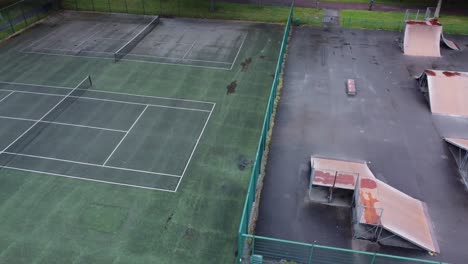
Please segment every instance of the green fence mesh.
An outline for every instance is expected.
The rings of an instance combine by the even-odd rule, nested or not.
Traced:
[[[0,9],[0,40],[1,40],[13,34],[38,21],[44,18],[53,10],[58,8],[58,1],[54,0],[47,0],[27,1],[19,1]]]

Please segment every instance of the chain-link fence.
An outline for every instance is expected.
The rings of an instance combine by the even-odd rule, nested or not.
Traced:
[[[58,7],[58,1],[52,0],[40,0],[30,1],[22,0],[24,1],[19,1],[10,5],[0,9],[0,40],[5,38],[46,17],[50,12]]]
[[[162,17],[170,17],[175,16],[182,17],[205,18],[241,20],[254,20],[266,22],[273,22],[284,23],[288,15],[289,8],[282,6],[267,6],[256,4],[243,4],[226,2],[219,0],[62,0],[62,7],[69,10],[86,11],[108,12],[153,15],[158,15]]]

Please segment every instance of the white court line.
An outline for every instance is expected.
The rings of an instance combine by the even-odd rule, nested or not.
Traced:
[[[240,47],[239,48],[234,60],[231,65],[230,69],[228,70],[232,70],[240,53],[240,51],[241,51],[245,41],[248,35],[248,32],[247,32],[242,42]]]
[[[88,77],[86,77],[72,90],[64,97],[57,103],[46,113],[37,121],[31,126],[26,130],[18,137],[0,152],[0,154],[1,154],[14,144],[27,133],[39,123],[43,119],[57,107],[69,96],[83,83],[87,80],[88,80]]]
[[[90,100],[109,102],[119,103],[126,104],[144,106],[148,106],[160,108],[165,108],[181,110],[193,111],[204,112],[211,112],[208,110],[206,110],[191,108],[178,107],[161,105],[152,104],[138,103],[125,101],[108,99],[104,99],[91,97],[81,96],[76,96],[68,95],[70,96],[47,93],[34,92],[3,89],[0,88],[0,91],[10,91],[18,93],[23,93],[40,95],[51,96],[62,97],[66,96],[68,98],[74,98]],[[88,90],[86,89],[75,89],[78,90]]]
[[[88,50],[73,50],[67,49],[51,48],[40,48],[40,50],[44,50],[59,51],[67,51],[75,53],[85,52],[92,53],[101,53],[111,55],[113,55],[113,53],[109,52],[98,51]]]
[[[213,105],[215,103],[205,101],[201,101],[185,99],[170,98],[166,97],[151,96],[132,94],[129,93],[115,92],[106,91],[93,89],[79,89],[79,88],[76,90],[83,90],[96,92],[112,94],[126,95],[140,97],[147,98],[164,99],[178,101],[193,102],[207,104],[211,104]],[[49,88],[66,89],[73,89],[73,88],[61,86],[44,85],[36,84],[31,84],[16,82],[12,82],[0,81],[0,83],[18,85],[22,85],[33,86]]]
[[[182,176],[171,174],[163,173],[148,171],[133,169],[121,167],[111,166],[104,166],[100,164],[91,163],[75,161],[71,160],[56,158],[49,157],[36,155],[17,153],[4,151],[6,152],[1,153],[10,155],[21,156],[40,159],[50,160],[63,162],[82,165],[86,165],[94,167],[107,168],[125,171],[137,172],[141,173],[171,177],[179,178]]]
[[[159,56],[142,54],[140,53],[130,53],[126,55],[141,57],[154,58],[162,59],[177,60],[191,61],[218,64],[224,64],[228,65],[232,64],[231,62],[217,61],[200,60],[196,59],[191,59],[176,57]],[[154,49],[154,48],[155,47],[151,48]]]
[[[137,118],[133,123],[132,125],[116,146],[111,153],[103,164],[103,166],[106,166],[107,163],[121,144],[125,139],[136,124],[145,112],[149,106],[147,105],[140,114]]]
[[[198,40],[195,40],[188,50],[186,52],[182,58],[182,59],[186,59],[184,58],[188,55],[195,45],[197,41]]]
[[[175,189],[175,191],[176,193],[178,189],[180,184],[181,183],[189,165],[192,158],[198,145],[201,138],[202,137],[206,127],[215,108],[216,104],[214,104],[206,121],[198,138],[194,147],[183,171],[181,176]]]
[[[8,166],[0,166],[0,168],[2,168],[21,171],[26,172],[56,176],[74,179],[90,181],[95,182],[104,183],[123,186],[129,187],[142,188],[140,189],[156,190],[161,191],[170,192],[174,193],[175,191],[174,190],[170,190],[157,188],[141,186],[129,184],[120,183],[107,181],[93,179],[80,177],[73,176],[61,174],[46,172],[35,170],[24,169]]]
[[[185,66],[199,68],[207,69],[220,70],[231,70],[232,68],[215,67],[186,64],[175,63],[157,62],[141,60],[139,60],[127,59],[123,58],[119,61],[125,61],[141,63],[158,64],[164,65],[181,66]],[[43,53],[44,52],[23,51],[23,53],[31,54],[35,54],[53,56],[71,57],[80,58],[101,59],[106,60],[115,60],[115,58],[107,58],[91,56],[77,55],[63,54]]]
[[[39,123],[58,124],[56,125],[72,126],[77,127],[94,129],[101,130],[116,132],[125,133],[128,131],[122,130],[112,129],[100,127],[91,126],[76,124],[66,123],[62,122],[48,121],[42,121],[33,119],[21,118],[4,116],[0,116],[0,119],[5,119],[16,120],[34,122],[39,121]]]
[[[0,100],[0,103],[6,99],[15,92],[13,91],[11,91],[11,92]]]

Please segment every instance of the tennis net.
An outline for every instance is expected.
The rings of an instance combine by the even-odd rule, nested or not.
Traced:
[[[114,53],[114,57],[116,62],[120,60],[138,45],[138,43],[150,33],[156,26],[159,22],[159,16],[157,16],[147,25],[135,36]]]
[[[21,134],[10,144],[2,149],[0,149],[0,167],[6,166],[14,159],[14,155],[1,155],[4,153],[10,154],[21,153],[37,138],[49,127],[52,122],[56,120],[73,104],[85,93],[93,86],[90,76],[87,76],[67,94],[63,96],[61,100],[57,102],[54,106],[45,113],[26,130]]]

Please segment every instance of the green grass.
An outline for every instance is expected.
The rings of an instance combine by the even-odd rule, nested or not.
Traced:
[[[385,30],[398,31],[403,30],[403,22],[405,14],[401,12],[381,12],[373,11],[351,10],[342,10],[340,13],[340,19],[342,27],[351,28],[357,28],[370,29]],[[460,16],[442,16],[440,20],[444,27],[444,32],[450,34],[468,34],[468,17]]]
[[[106,0],[65,0],[63,3],[64,8],[82,10],[93,11],[91,10],[106,12],[127,12],[135,14],[155,14],[166,16],[174,16],[200,18],[222,19],[233,20],[257,21],[261,22],[284,23],[289,15],[289,7],[285,6],[261,6],[253,4],[241,4],[216,1],[215,7],[215,11],[210,11],[210,1],[204,0],[200,1],[190,0],[170,1],[166,0],[158,1],[152,1],[146,0],[143,2],[139,0],[127,0],[127,4],[121,0],[112,0],[109,2]],[[318,20],[313,18],[322,16],[323,11],[314,9],[297,7],[294,9],[297,16],[304,17],[303,24],[316,24]]]
[[[375,0],[373,4],[396,5],[406,7],[436,7],[438,0]],[[460,1],[457,2],[453,1],[443,1],[443,7],[467,7],[468,4],[465,0],[464,2]],[[350,3],[354,3],[369,4],[369,0],[321,0],[321,2],[335,2]],[[309,0],[312,1],[316,0]]]
[[[237,233],[251,168],[239,169],[239,157],[243,156],[248,160],[254,159],[268,97],[270,90],[283,31],[283,25],[264,25],[254,24],[248,28],[248,36],[234,68],[230,71],[171,65],[153,64],[123,61],[116,63],[110,60],[41,55],[29,55],[18,52],[21,47],[44,36],[54,28],[44,25],[40,25],[0,45],[0,80],[73,87],[90,73],[96,89],[136,94],[208,101],[217,104],[177,193],[160,192],[8,170],[0,170],[0,263],[30,264],[97,263],[103,264],[144,263],[234,263]],[[226,88],[234,79],[238,82],[235,93],[227,95]],[[247,71],[242,71],[241,62],[249,57],[252,61]]]

